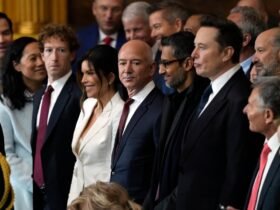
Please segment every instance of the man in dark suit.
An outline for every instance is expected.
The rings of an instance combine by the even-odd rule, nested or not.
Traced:
[[[138,203],[142,203],[147,193],[149,188],[156,146],[158,142],[159,133],[158,122],[160,119],[163,96],[160,91],[156,88],[152,79],[155,69],[155,65],[152,58],[152,52],[150,46],[142,40],[130,40],[120,50],[118,58],[119,62],[119,72],[120,80],[127,89],[129,98],[134,100],[130,106],[125,126],[124,131],[118,131],[116,140],[112,156],[111,177],[110,181],[118,183],[128,190],[129,195]],[[122,115],[120,122],[119,129],[121,124],[123,116]]]
[[[242,34],[238,27],[230,21],[213,17],[207,17],[202,22],[195,39],[195,48],[192,54],[197,75],[211,79],[211,84],[205,90],[198,106],[187,126],[187,130],[185,134],[181,159],[175,204],[170,200],[169,205],[167,209],[178,210],[184,209],[201,210],[231,209],[240,209],[244,204],[245,196],[249,186],[250,179],[257,161],[257,157],[261,146],[259,141],[253,139],[253,135],[249,130],[249,126],[246,117],[242,112],[250,92],[250,84],[243,72],[239,64],[239,55],[242,45]]]
[[[262,78],[254,84],[254,88],[249,98],[248,103],[244,109],[244,111],[247,115],[250,126],[250,130],[263,134],[266,138],[259,164],[255,172],[248,195],[246,204],[244,209],[249,210],[280,210],[280,142],[279,138],[280,132],[279,126],[280,114],[280,81],[279,77],[266,77]],[[265,156],[266,147],[268,151],[266,155],[267,160],[262,163],[262,161]],[[276,132],[278,127],[278,133]]]
[[[75,52],[78,47],[78,42],[74,32],[69,27],[60,25],[48,25],[44,27],[39,35],[39,40],[41,47],[43,60],[44,60],[48,76],[47,86],[37,92],[34,98],[34,106],[32,124],[32,149],[34,160],[34,169],[33,173],[34,185],[34,209],[55,210],[66,209],[66,205],[71,182],[75,158],[71,149],[72,136],[80,110],[79,101],[81,93],[75,78],[71,71],[71,63],[75,56]],[[50,103],[48,103],[48,111],[46,111],[46,104],[45,99],[50,88],[52,91],[49,97]],[[43,126],[45,120],[47,125]]]
[[[79,30],[77,34],[80,45],[80,48],[77,53],[77,59],[81,58],[81,56],[85,54],[85,52],[94,46],[98,44],[108,44],[117,49],[118,49],[126,42],[125,35],[124,31],[123,31],[121,19],[123,10],[125,6],[125,0],[93,0],[92,5],[92,12],[96,20],[96,24],[91,25],[86,27]],[[108,42],[104,39],[107,37],[112,38]]]
[[[144,209],[153,209],[156,204],[158,209],[161,204],[160,202],[166,198],[174,189],[177,185],[179,169],[179,164],[182,140],[186,123],[193,112],[208,81],[208,79],[203,79],[196,75],[193,65],[193,59],[191,58],[191,54],[194,48],[193,42],[194,40],[194,35],[190,32],[178,32],[168,37],[162,38],[161,42],[162,50],[161,59],[159,63],[159,72],[165,79],[166,85],[176,89],[175,93],[166,97],[163,105],[160,134],[160,139],[155,162],[153,169],[153,174],[151,184],[152,185],[146,198],[144,204]]]

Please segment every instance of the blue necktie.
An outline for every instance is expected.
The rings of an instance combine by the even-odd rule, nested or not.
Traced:
[[[210,94],[213,92],[211,84],[204,90],[204,91],[200,100],[197,110],[197,116],[198,118],[200,114],[204,107],[208,101]]]

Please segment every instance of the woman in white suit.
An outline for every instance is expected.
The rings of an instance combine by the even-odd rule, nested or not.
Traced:
[[[115,138],[123,106],[123,102],[118,91],[118,87],[122,87],[119,81],[117,65],[117,51],[113,48],[107,45],[97,45],[86,54],[78,64],[78,75],[81,74],[81,81],[84,94],[83,106],[75,129],[72,144],[72,149],[76,159],[68,201],[68,206],[76,198],[77,198],[85,187],[98,181],[108,182],[110,179],[110,174],[111,156]]]

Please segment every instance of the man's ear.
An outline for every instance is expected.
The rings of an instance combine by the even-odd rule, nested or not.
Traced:
[[[176,17],[174,24],[177,32],[184,30],[183,29],[184,25],[181,19],[177,18]]]
[[[182,64],[185,70],[185,71],[189,71],[193,69],[194,65],[193,67],[194,63],[192,57],[188,57],[184,60],[183,64]]]
[[[223,54],[223,59],[221,59],[225,62],[226,61],[231,60],[232,57],[234,53],[234,51],[233,47],[229,46],[227,47],[225,47],[223,51],[224,51]]]
[[[247,33],[246,32],[243,36],[243,38],[242,47],[246,47],[250,42],[252,39],[252,38],[251,34]]]
[[[265,108],[264,115],[266,125],[267,124],[273,123],[274,119],[274,114],[272,110],[268,108]]]

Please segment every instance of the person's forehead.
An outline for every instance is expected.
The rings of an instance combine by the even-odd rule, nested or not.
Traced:
[[[215,41],[216,37],[218,34],[218,29],[217,29],[213,27],[207,27],[203,26],[198,30],[195,40],[195,42],[202,39],[204,40]]]
[[[0,18],[0,28],[1,30],[6,29],[4,30],[10,29],[9,26],[8,21],[4,18]]]
[[[95,5],[100,6],[104,6],[115,7],[119,7],[120,5],[120,7],[124,6],[124,0],[95,0],[94,3]]]

